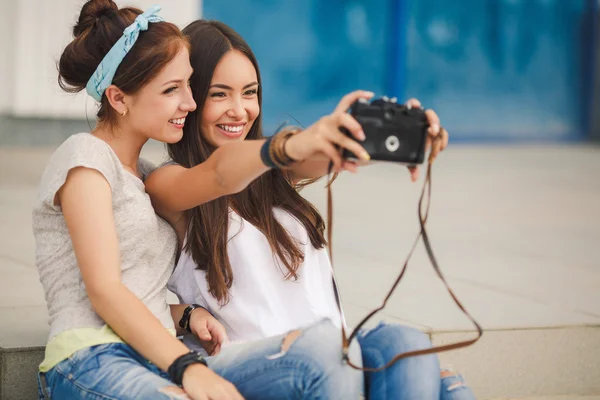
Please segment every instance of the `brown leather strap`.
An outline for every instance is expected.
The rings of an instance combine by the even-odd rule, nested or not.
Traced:
[[[427,169],[427,173],[418,204],[418,212],[421,229],[410,251],[396,280],[387,294],[382,304],[361,320],[348,337],[343,323],[342,324],[342,342],[344,359],[352,367],[359,370],[370,372],[377,372],[388,368],[399,360],[407,357],[424,355],[462,348],[473,344],[479,340],[483,333],[482,328],[464,307],[449,286],[440,269],[433,252],[425,226],[429,213],[431,194],[431,178],[432,162],[430,158]],[[418,243],[422,237],[429,258],[438,276],[443,282],[455,303],[474,325],[477,330],[477,336],[469,340],[398,354],[383,366],[378,368],[370,368],[358,366],[350,360],[348,355],[350,343],[367,321],[386,306],[389,299],[405,274],[409,261]],[[343,321],[343,314],[341,301],[333,273],[332,227],[333,223],[333,203],[331,185],[332,181],[330,179],[327,188],[327,230],[329,254],[332,270],[332,282],[340,315]],[[423,204],[427,192],[427,204],[424,210]],[[332,165],[330,163],[329,174],[330,174]]]

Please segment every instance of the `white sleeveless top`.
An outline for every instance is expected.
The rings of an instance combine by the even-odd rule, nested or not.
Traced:
[[[304,261],[299,267],[297,280],[284,280],[285,266],[279,267],[277,258],[271,249],[265,235],[234,211],[230,211],[227,250],[233,273],[233,282],[230,291],[230,301],[222,307],[209,292],[205,272],[197,268],[189,253],[182,253],[168,285],[169,289],[176,294],[182,304],[196,303],[205,307],[225,326],[229,339],[233,342],[254,340],[280,334],[309,325],[323,318],[330,318],[336,326],[341,326],[341,321],[337,307],[331,277],[332,273],[326,249],[314,249],[303,225],[290,214],[280,209],[274,209],[274,216],[297,241],[305,256]]]

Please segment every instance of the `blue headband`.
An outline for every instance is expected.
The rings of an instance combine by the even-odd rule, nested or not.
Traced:
[[[148,22],[154,23],[164,21],[160,16],[155,14],[162,9],[159,5],[155,5],[136,18],[134,23],[129,26],[124,30],[123,35],[110,50],[103,59],[89,80],[86,86],[87,93],[97,101],[100,102],[104,92],[112,83],[116,71],[119,65],[138,39],[140,31],[144,31],[148,29]]]

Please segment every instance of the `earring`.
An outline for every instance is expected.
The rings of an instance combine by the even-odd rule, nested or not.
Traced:
[[[124,118],[127,113],[127,109],[123,110],[120,114],[123,116]]]

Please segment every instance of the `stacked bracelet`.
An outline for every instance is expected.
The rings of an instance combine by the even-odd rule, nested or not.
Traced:
[[[268,138],[263,145],[261,149],[261,159],[265,165],[271,168],[284,168],[297,161],[290,157],[285,151],[285,144],[290,137],[300,130],[292,127],[288,127]]]
[[[296,161],[287,155],[285,151],[285,144],[290,137],[294,134],[294,131],[287,130],[289,131],[283,131],[276,134],[271,142],[269,149],[269,153],[272,159],[277,166],[280,169],[288,166]]]

